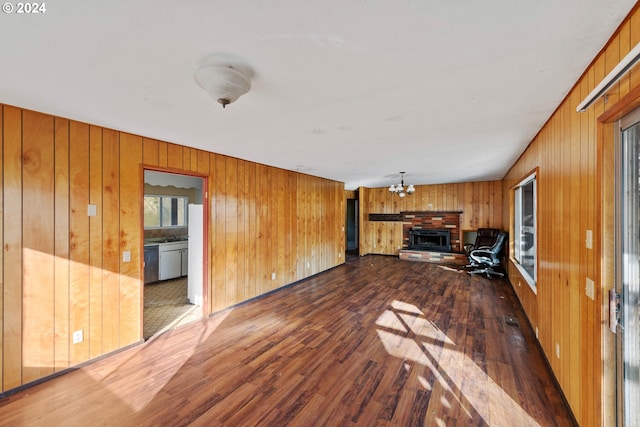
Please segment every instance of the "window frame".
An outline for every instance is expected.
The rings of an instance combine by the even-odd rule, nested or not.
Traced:
[[[149,226],[144,223],[144,230],[157,229],[166,229],[183,228],[188,227],[188,212],[189,198],[188,196],[176,195],[150,194],[144,194],[145,199],[148,197],[159,198],[158,206],[159,210],[158,214],[160,225],[158,226]],[[162,199],[176,199],[184,201],[184,224],[168,225],[163,225],[163,212],[162,205],[163,207]],[[144,211],[143,216],[144,218]]]
[[[537,294],[538,262],[538,192],[537,178],[538,171],[536,170],[530,173],[512,188],[513,202],[513,250],[510,259],[516,267],[533,292]],[[524,220],[522,204],[522,200],[523,188],[532,183],[533,185],[532,207],[533,223],[533,234],[533,244],[532,248],[533,262],[532,275],[522,261],[524,255],[522,251],[523,241],[523,233],[520,231],[527,225],[523,225]]]

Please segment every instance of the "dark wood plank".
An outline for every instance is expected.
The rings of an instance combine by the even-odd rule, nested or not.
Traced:
[[[41,424],[58,425],[116,424],[124,426],[179,425],[308,426],[315,425],[374,426],[422,425],[473,426],[509,425],[528,426],[570,426],[574,424],[538,348],[511,286],[503,280],[472,277],[449,267],[432,264],[405,262],[391,256],[352,257],[343,265],[284,289],[158,336],[149,342],[0,400],[0,426]]]

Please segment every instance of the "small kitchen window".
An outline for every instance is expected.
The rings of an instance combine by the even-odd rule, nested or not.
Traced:
[[[183,196],[144,195],[144,228],[158,228],[187,227],[187,211],[188,197]]]

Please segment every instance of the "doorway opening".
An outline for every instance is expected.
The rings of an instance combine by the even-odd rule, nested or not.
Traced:
[[[200,177],[150,170],[144,170],[144,249],[143,336],[145,340],[166,331],[202,318],[205,313],[205,295],[204,270],[205,224],[204,211],[206,192],[204,178]]]
[[[346,237],[346,253],[350,255],[358,255],[358,199],[347,199],[346,208],[346,231],[345,229]]]

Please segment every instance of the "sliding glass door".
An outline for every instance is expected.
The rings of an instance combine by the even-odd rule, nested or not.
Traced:
[[[640,181],[640,110],[637,110],[620,120],[619,158],[618,211],[617,217],[618,221],[617,281],[616,290],[618,294],[618,324],[616,328],[617,354],[617,377],[618,426],[640,426],[640,307],[639,303],[640,289]]]

